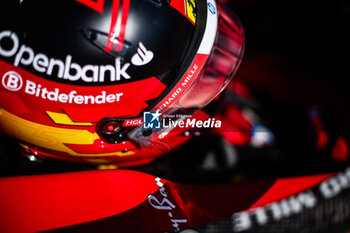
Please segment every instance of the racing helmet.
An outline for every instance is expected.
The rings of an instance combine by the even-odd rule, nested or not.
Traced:
[[[230,81],[240,63],[243,52],[244,43],[242,26],[236,16],[222,4],[213,0],[61,0],[52,0],[16,1],[6,0],[0,11],[0,131],[13,138],[24,148],[25,154],[40,157],[48,157],[83,163],[116,164],[120,167],[131,166],[145,163],[192,138],[188,128],[178,129],[175,123],[166,128],[159,126],[160,119],[169,116],[175,116],[174,122],[187,118],[197,117],[205,119],[210,116],[202,109],[215,99]]]

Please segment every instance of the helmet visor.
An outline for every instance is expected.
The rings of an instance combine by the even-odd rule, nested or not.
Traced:
[[[207,14],[206,25],[203,37],[195,57],[192,63],[172,91],[151,111],[161,113],[162,117],[173,116],[184,116],[182,117],[176,117],[173,121],[180,121],[194,114],[195,112],[204,107],[214,99],[226,86],[232,78],[240,63],[243,52],[243,33],[242,28],[237,18],[227,9],[220,3],[216,4],[215,0],[207,0]],[[155,147],[160,149],[164,148],[159,141],[175,128],[176,123],[171,127],[161,128],[149,130],[145,129],[144,125],[139,126],[130,132],[128,136],[131,140],[135,141],[146,147]]]

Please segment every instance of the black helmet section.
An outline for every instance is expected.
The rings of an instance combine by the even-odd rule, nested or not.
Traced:
[[[184,16],[165,1],[141,0],[125,0],[121,1],[111,0],[100,1],[80,0],[52,0],[16,1],[5,0],[5,6],[0,10],[1,16],[0,33],[6,31],[14,32],[18,40],[18,48],[14,48],[13,42],[1,40],[1,46],[7,46],[14,51],[4,56],[0,54],[0,59],[25,69],[37,75],[54,81],[77,85],[109,85],[135,81],[155,76],[167,85],[171,84],[173,77],[168,73],[178,68],[187,51],[194,32],[194,25]],[[117,75],[113,76],[107,71],[103,77],[84,79],[83,75],[79,76],[77,69],[71,67],[80,67],[82,71],[87,66],[93,66],[100,69],[108,64],[115,67]],[[38,54],[50,62],[63,63],[62,70],[58,65],[51,69],[39,69],[31,62]],[[93,76],[90,70],[86,76]]]

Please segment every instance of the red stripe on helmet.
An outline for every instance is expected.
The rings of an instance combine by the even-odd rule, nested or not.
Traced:
[[[130,0],[123,0],[121,24],[120,32],[118,38],[118,42],[119,42],[116,47],[116,51],[122,51],[123,49],[124,40],[125,36],[125,30],[127,22],[127,20],[129,12]]]
[[[120,4],[120,0],[115,0],[113,1],[112,10],[111,21],[110,30],[106,46],[105,51],[106,52],[111,52],[113,49],[113,45],[114,45],[113,41],[116,37],[116,28],[118,16]]]

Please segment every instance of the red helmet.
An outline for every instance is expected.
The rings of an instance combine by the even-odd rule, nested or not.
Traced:
[[[151,160],[191,138],[191,134],[186,133],[187,129],[175,130],[175,126],[164,128],[142,124],[145,114],[150,113],[155,117],[180,114],[190,117],[210,117],[202,109],[220,93],[232,77],[240,62],[243,51],[243,31],[237,18],[220,3],[213,0],[198,1],[190,0],[96,0],[39,0],[35,1],[5,1],[5,6],[0,11],[0,19],[0,130],[18,141],[28,154],[37,156],[58,158],[72,161],[104,164],[113,163],[121,167],[140,164]]]

